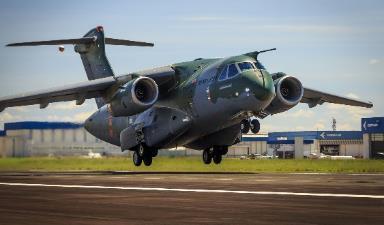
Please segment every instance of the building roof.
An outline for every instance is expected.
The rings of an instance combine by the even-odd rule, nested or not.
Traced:
[[[5,123],[4,125],[4,129],[5,131],[10,130],[15,130],[34,129],[74,129],[78,128],[83,127],[83,124],[67,122],[42,122],[30,121],[27,121],[23,122],[19,122]]]

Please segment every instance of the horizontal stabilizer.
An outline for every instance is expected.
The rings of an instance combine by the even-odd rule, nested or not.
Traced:
[[[75,39],[66,39],[52,40],[44,41],[24,42],[7,44],[6,46],[10,47],[29,46],[49,45],[53,45],[78,44],[88,44],[95,43],[97,39],[95,35],[94,37],[86,37]],[[152,43],[137,41],[127,40],[121,39],[105,38],[105,44],[115,45],[134,46],[148,47],[152,47],[155,45]]]
[[[73,44],[88,44],[93,43],[96,41],[95,37],[82,37],[84,38],[72,39],[64,39],[56,40],[42,41],[26,42],[14,43],[8,44],[5,46],[11,47],[26,46],[30,46],[49,45],[54,45]]]
[[[121,39],[105,38],[105,44],[116,45],[134,46],[152,47],[155,45],[152,43],[143,42],[139,41],[134,41]]]

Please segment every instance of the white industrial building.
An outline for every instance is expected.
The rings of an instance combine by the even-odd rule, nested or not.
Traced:
[[[50,155],[85,155],[90,152],[104,154],[121,154],[120,148],[97,139],[86,131],[81,124],[60,122],[16,122],[14,123],[5,123],[4,130],[0,134],[0,156],[5,157],[45,156]]]
[[[289,132],[274,132],[262,135],[243,135],[241,143],[230,147],[227,156],[230,157],[239,157],[245,155],[256,154],[275,155],[281,158],[302,158],[311,154],[311,153],[341,156],[352,156],[358,158],[380,158],[384,153],[384,117],[378,117],[374,118],[362,118],[361,131],[311,131]],[[94,137],[83,128],[82,124],[59,122],[16,122],[14,123],[5,123],[4,127],[4,131],[0,131],[0,157],[52,156],[79,155],[86,155],[91,152],[103,155],[114,155],[129,154],[129,152],[122,153],[120,147],[109,144]],[[159,155],[179,155],[177,156],[201,155],[201,151],[179,148],[180,151],[168,150],[163,150],[159,151]]]

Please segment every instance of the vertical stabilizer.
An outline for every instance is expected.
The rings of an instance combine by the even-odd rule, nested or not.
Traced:
[[[94,42],[89,43],[85,44],[75,44],[75,51],[79,53],[88,78],[88,80],[93,80],[107,77],[114,76],[113,71],[107,58],[105,52],[105,41],[103,27],[98,26],[87,33],[84,37],[89,37],[94,39]],[[96,103],[99,108],[105,104],[102,98],[96,98]]]

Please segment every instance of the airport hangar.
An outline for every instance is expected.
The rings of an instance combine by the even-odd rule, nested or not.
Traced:
[[[273,132],[263,135],[243,135],[242,142],[229,148],[228,157],[239,157],[244,155],[257,154],[276,155],[280,158],[302,158],[308,156],[312,153],[320,154],[346,156],[352,156],[358,158],[377,158],[379,152],[384,152],[384,117],[376,117],[372,118],[362,118],[361,123],[361,131],[310,131],[288,132]],[[56,156],[77,156],[86,155],[90,152],[105,155],[114,155],[131,154],[126,152],[122,153],[119,147],[111,145],[96,138],[87,132],[81,124],[65,122],[13,122],[15,123],[4,123],[4,130],[0,132],[0,157]],[[163,150],[158,153],[161,155],[178,155],[182,156],[197,155],[201,155],[201,152],[183,148],[175,150]]]

